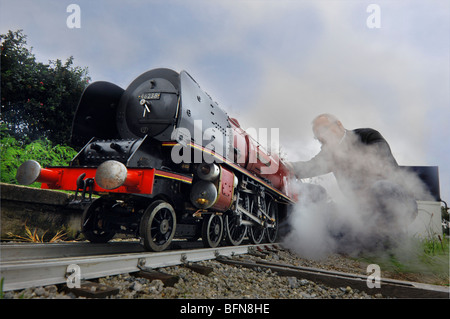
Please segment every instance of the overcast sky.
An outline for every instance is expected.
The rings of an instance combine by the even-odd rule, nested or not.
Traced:
[[[450,2],[446,0],[395,1],[243,0],[238,1],[188,0],[179,1],[161,0],[134,1],[102,0],[89,1],[23,0],[0,0],[0,32],[22,29],[40,62],[74,56],[76,66],[88,67],[92,81],[109,81],[125,88],[135,77],[152,68],[167,67],[178,71],[187,70],[206,91],[233,117],[237,117],[244,127],[280,128],[280,144],[290,160],[308,160],[321,149],[311,132],[311,120],[320,113],[327,112],[335,114],[346,128],[371,127],[379,130],[388,141],[400,165],[424,165],[439,166],[442,198],[450,203],[450,131],[449,127],[450,113],[450,44]],[[74,12],[66,10],[72,2],[80,7],[80,28],[68,28],[67,19]],[[369,28],[370,23],[379,21],[379,28]],[[376,4],[379,11],[372,9],[369,4]]]

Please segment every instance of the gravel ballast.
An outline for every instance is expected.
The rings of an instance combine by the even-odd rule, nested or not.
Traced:
[[[90,281],[118,289],[118,293],[105,297],[113,299],[139,299],[143,298],[154,299],[291,299],[359,299],[386,298],[380,294],[371,295],[348,286],[333,288],[304,279],[286,276],[281,276],[269,269],[259,268],[255,270],[232,265],[224,264],[216,260],[198,262],[197,265],[209,267],[213,270],[207,275],[196,272],[182,265],[163,268],[159,270],[165,273],[178,276],[178,282],[173,285],[164,285],[161,280],[151,280],[129,274],[105,277]],[[319,262],[303,259],[286,250],[276,250],[263,256],[243,255],[234,258],[238,260],[256,260],[261,259],[271,262],[349,272],[366,275],[366,265],[338,255],[333,255]],[[40,298],[45,299],[66,299],[87,298],[78,296],[66,289],[66,285],[50,285],[50,286],[30,288],[18,291],[4,292],[4,298],[9,299],[23,298],[28,299]]]

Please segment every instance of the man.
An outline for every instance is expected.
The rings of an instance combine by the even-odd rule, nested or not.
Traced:
[[[335,116],[330,114],[322,114],[313,119],[313,132],[316,139],[322,144],[321,151],[309,161],[290,162],[291,168],[298,179],[312,177],[332,172],[334,175],[343,194],[347,196],[349,201],[357,204],[359,216],[364,218],[363,227],[354,227],[355,223],[349,220],[346,224],[339,224],[339,229],[331,220],[330,231],[337,237],[359,242],[364,246],[373,248],[386,240],[396,238],[404,232],[406,227],[417,215],[417,204],[413,196],[402,186],[398,165],[391,152],[389,145],[380,133],[374,129],[366,128],[347,130]]]

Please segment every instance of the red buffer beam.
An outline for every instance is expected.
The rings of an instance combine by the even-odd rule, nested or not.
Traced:
[[[41,188],[46,189],[57,189],[75,191],[77,190],[77,180],[84,173],[83,179],[94,178],[93,191],[98,192],[131,193],[150,194],[153,192],[153,184],[155,177],[156,169],[127,168],[121,163],[114,161],[110,161],[116,163],[104,163],[97,168],[81,167],[56,167],[42,168],[38,162],[34,161],[27,161],[19,167],[16,177],[19,183],[23,185],[29,185],[35,182],[42,182]],[[108,168],[113,168],[109,172]]]

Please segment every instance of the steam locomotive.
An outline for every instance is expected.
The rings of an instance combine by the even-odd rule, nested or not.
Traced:
[[[106,243],[117,233],[131,234],[139,238],[147,250],[162,251],[169,246],[174,237],[195,241],[201,237],[205,247],[217,247],[224,240],[231,245],[239,245],[247,237],[252,243],[275,242],[279,233],[280,222],[286,217],[289,205],[294,202],[289,185],[290,174],[284,162],[275,154],[271,154],[257,142],[207,94],[187,72],[160,68],[145,72],[134,80],[126,90],[110,82],[94,82],[84,90],[73,120],[71,143],[82,149],[67,167],[43,167],[35,161],[27,161],[19,167],[16,178],[20,184],[28,185],[37,181],[42,183],[42,188],[74,191],[76,200],[87,203],[83,213],[81,231],[90,242]]]

